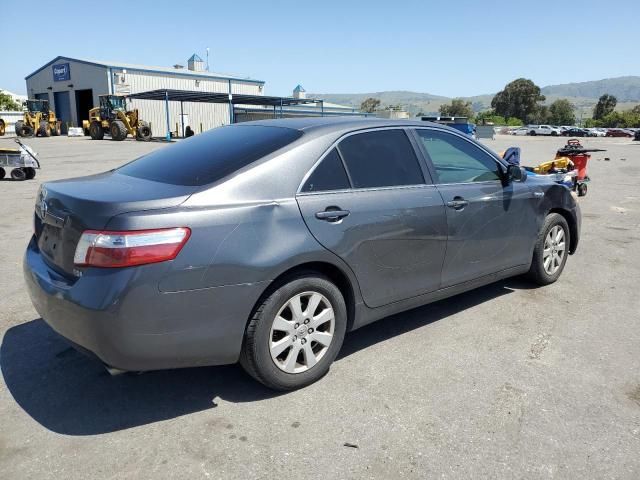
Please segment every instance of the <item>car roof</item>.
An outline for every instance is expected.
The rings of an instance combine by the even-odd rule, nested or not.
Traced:
[[[370,128],[385,127],[418,126],[426,126],[447,127],[444,125],[431,122],[411,120],[393,120],[368,117],[335,116],[331,117],[308,117],[261,120],[241,123],[240,125],[255,125],[288,128],[303,131],[306,133],[327,133]]]

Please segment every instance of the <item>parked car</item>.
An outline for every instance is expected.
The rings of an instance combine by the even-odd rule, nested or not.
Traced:
[[[588,130],[576,127],[573,127],[562,132],[563,137],[564,136],[579,137],[588,137],[593,135],[588,131]]]
[[[548,125],[531,125],[527,127],[529,130],[529,135],[534,136],[539,135],[554,136],[558,136],[562,133],[559,128]]]
[[[511,134],[513,135],[522,136],[527,135],[529,134],[529,130],[525,127],[522,127],[512,130]]]
[[[640,129],[636,129],[634,136],[634,140],[636,141],[640,141]]]
[[[627,137],[631,138],[635,135],[627,130],[615,128],[609,128],[606,134],[606,137]]]
[[[589,128],[588,130],[591,132],[592,136],[597,137],[605,137],[606,135],[606,130],[601,128]]]
[[[44,183],[36,197],[34,232],[24,256],[24,271],[30,297],[40,316],[56,331],[118,372],[240,363],[250,375],[271,388],[285,390],[306,386],[324,376],[341,348],[345,332],[397,313],[514,275],[525,274],[539,286],[556,282],[579,242],[581,218],[579,206],[568,188],[506,162],[481,144],[450,127],[424,122],[326,117],[259,121],[217,128],[155,151],[105,174]]]

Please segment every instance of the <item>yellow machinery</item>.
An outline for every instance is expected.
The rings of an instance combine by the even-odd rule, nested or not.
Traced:
[[[32,99],[24,102],[25,110],[22,120],[15,122],[15,132],[18,137],[28,137],[33,135],[47,137],[52,135],[57,136],[61,134],[62,122],[57,120],[54,112],[50,110],[48,100]]]
[[[540,164],[532,169],[534,173],[544,175],[544,174],[553,173],[559,169],[566,171],[570,171],[574,169],[574,162],[569,158],[565,156],[560,156],[551,161],[548,161]]]
[[[126,98],[118,95],[101,95],[99,98],[100,106],[94,108],[89,111],[89,120],[83,120],[83,127],[85,134],[90,136],[95,140],[102,140],[105,133],[110,133],[112,140],[121,141],[125,139],[129,133],[137,140],[146,141],[151,141],[151,130],[148,123],[139,119],[139,114],[137,109],[131,110],[127,110]]]

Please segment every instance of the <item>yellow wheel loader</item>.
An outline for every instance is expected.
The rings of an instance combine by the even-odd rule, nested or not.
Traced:
[[[25,111],[22,120],[18,120],[15,124],[15,132],[18,137],[29,137],[33,135],[47,137],[60,135],[62,128],[62,122],[56,119],[55,113],[50,110],[48,100],[33,99],[24,102]]]
[[[137,140],[144,141],[151,141],[151,129],[147,122],[140,120],[138,109],[128,110],[125,96],[115,95],[101,95],[99,98],[100,106],[94,108],[89,111],[89,120],[83,120],[83,127],[85,134],[90,136],[94,140],[103,140],[105,132],[111,135],[112,140],[121,141],[125,139],[129,134]]]

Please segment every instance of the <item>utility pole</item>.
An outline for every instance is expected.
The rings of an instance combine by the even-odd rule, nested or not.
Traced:
[[[209,50],[210,50],[208,46],[206,49],[206,55],[207,61],[206,70],[209,71]]]

